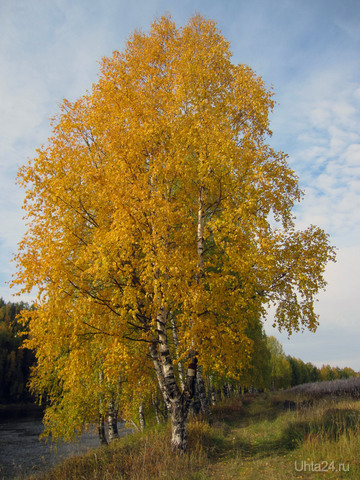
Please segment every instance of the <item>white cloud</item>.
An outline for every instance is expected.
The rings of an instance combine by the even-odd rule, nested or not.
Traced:
[[[360,297],[358,293],[358,274],[360,262],[360,244],[359,246],[339,249],[337,262],[329,264],[326,270],[325,277],[328,283],[326,290],[319,293],[316,310],[319,315],[319,326],[315,334],[309,332],[295,333],[289,338],[285,332],[281,333],[271,327],[271,315],[265,325],[267,334],[276,336],[283,345],[286,353],[302,359],[306,362],[310,361],[318,366],[325,364],[342,367],[349,366],[360,371],[360,359],[357,346],[360,335]]]
[[[329,264],[326,271],[326,279],[328,283],[326,291],[319,294],[319,306],[318,311],[320,315],[326,323],[335,326],[340,324],[344,326],[351,326],[360,330],[360,297],[358,293],[359,289],[359,278],[360,252],[360,245],[348,247],[340,247],[337,253],[337,262]]]
[[[330,234],[330,242],[338,247],[337,263],[329,265],[326,272],[327,290],[319,294],[316,309],[320,316],[320,325],[315,335],[309,333],[295,334],[288,340],[286,334],[279,334],[267,326],[266,330],[280,338],[286,352],[306,361],[311,361],[319,366],[324,363],[341,366],[350,366],[360,371],[360,360],[357,343],[360,333],[360,298],[358,293],[360,262],[360,88],[354,64],[334,64],[332,68],[313,70],[304,82],[281,87],[280,92],[280,105],[275,113],[274,139],[281,148],[289,153],[291,165],[299,175],[301,185],[305,192],[304,201],[296,210],[298,228],[305,228],[310,224],[319,225]]]
[[[331,73],[327,71],[322,74],[316,72],[302,87],[298,97],[290,99],[290,92],[283,93],[288,103],[292,102],[292,112],[286,109],[283,121],[275,119],[281,128],[285,119],[287,120],[286,134],[292,166],[299,174],[300,182],[306,193],[305,199],[296,212],[299,227],[303,228],[310,223],[316,223],[330,233],[335,243],[347,245],[358,245],[360,232],[360,99],[358,95],[359,85],[351,81],[344,82],[343,77],[336,72]]]

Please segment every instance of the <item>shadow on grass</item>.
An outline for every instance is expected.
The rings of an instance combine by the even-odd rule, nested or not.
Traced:
[[[271,455],[286,453],[289,449],[285,440],[283,439],[271,441],[267,440],[263,440],[258,442],[252,442],[248,439],[232,437],[231,434],[226,437],[219,437],[212,440],[212,445],[208,452],[210,459],[232,458],[238,457],[240,456],[244,458],[259,458],[273,456]]]
[[[237,428],[245,427],[251,424],[264,421],[264,420],[273,421],[279,416],[288,410],[293,408],[292,404],[288,407],[289,402],[284,401],[280,402],[272,402],[266,395],[262,394],[260,396],[255,395],[240,397],[229,402],[225,403],[218,407],[212,408],[212,416],[211,423],[218,422],[225,422],[228,426]]]
[[[265,395],[249,397],[237,406],[235,402],[229,407],[228,403],[217,408],[213,409],[211,423],[213,431],[219,431],[212,440],[212,449],[210,453],[212,458],[218,458],[225,457],[230,458],[239,456],[248,458],[253,457],[266,457],[287,450],[287,441],[283,438],[271,441],[269,440],[254,441],[248,438],[240,438],[234,433],[238,430],[245,429],[251,425],[266,421],[271,423],[286,411],[282,405],[273,405]]]
[[[263,458],[275,455],[284,455],[301,445],[309,436],[316,437],[321,441],[333,440],[337,441],[341,435],[353,432],[357,434],[360,433],[360,411],[353,409],[329,408],[320,415],[315,415],[306,420],[289,420],[288,424],[280,427],[273,424],[278,417],[285,414],[287,410],[294,410],[293,404],[271,403],[267,397],[260,397],[235,411],[229,412],[229,410],[215,412],[214,419],[212,425],[213,429],[219,428],[219,435],[214,440],[214,446],[212,457],[221,457],[234,458],[240,456],[244,458]],[[242,438],[236,435],[236,431],[264,421],[269,422],[269,426],[264,428],[263,436],[259,435],[255,438],[250,433]],[[266,428],[272,428],[272,423],[274,428],[283,428],[279,433],[279,437],[273,440],[267,440],[265,432]],[[221,427],[225,423],[226,427]],[[299,410],[304,407],[300,406]]]

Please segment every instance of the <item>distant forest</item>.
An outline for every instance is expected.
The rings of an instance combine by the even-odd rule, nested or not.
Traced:
[[[24,338],[22,334],[24,327],[16,321],[16,317],[22,310],[31,308],[28,304],[22,302],[16,303],[7,302],[6,304],[2,298],[0,300],[0,404],[21,403],[33,401],[27,387],[31,367],[35,361],[35,356],[33,352],[24,348],[20,348]]]
[[[33,308],[26,303],[20,302],[16,303],[6,302],[0,297],[0,404],[25,403],[34,401],[27,387],[32,365],[36,362],[34,352],[21,347],[24,337],[25,328],[15,319],[21,310]],[[253,369],[258,373],[251,378],[247,377],[245,388],[266,389],[282,389],[310,382],[324,381],[347,378],[360,375],[349,367],[341,368],[324,365],[319,369],[310,362],[306,363],[301,360],[285,354],[280,343],[273,337],[267,337],[263,333],[262,352],[262,361]],[[253,361],[257,361],[255,356]],[[260,367],[263,371],[259,372]]]

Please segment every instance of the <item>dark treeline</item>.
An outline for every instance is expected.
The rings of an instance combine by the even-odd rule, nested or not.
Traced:
[[[327,381],[342,379],[346,379],[359,375],[352,368],[346,367],[345,368],[333,367],[329,365],[323,365],[320,369],[310,363],[305,363],[300,359],[289,356],[286,356],[291,368],[291,381],[290,386],[294,386],[312,382]]]
[[[21,403],[32,401],[27,385],[29,378],[31,366],[34,364],[35,358],[34,354],[29,350],[24,348],[20,348],[24,338],[22,334],[24,327],[15,319],[22,309],[30,309],[29,305],[23,302],[14,303],[10,302],[6,303],[0,297],[0,404]]]
[[[266,339],[268,348],[270,352],[270,387],[275,390],[284,389],[308,383],[341,379],[345,379],[359,375],[351,368],[347,367],[343,368],[335,367],[328,365],[323,365],[320,369],[310,362],[306,363],[300,359],[287,355],[286,356],[281,345],[275,338],[271,336]]]
[[[301,360],[285,354],[281,345],[273,336],[267,337],[261,329],[260,323],[255,322],[248,334],[254,342],[254,351],[252,363],[244,373],[243,378],[238,382],[214,377],[201,379],[211,404],[211,396],[218,396],[227,395],[233,391],[264,390],[278,390],[292,387],[306,383],[342,379],[358,376],[358,373],[349,367],[341,368],[324,365],[319,369],[310,362],[306,363]],[[21,310],[32,308],[22,301],[17,303],[7,302],[0,298],[0,404],[21,403],[33,401],[27,386],[29,379],[31,368],[35,361],[35,356],[33,352],[21,347],[24,337],[23,333],[25,329],[16,319]]]

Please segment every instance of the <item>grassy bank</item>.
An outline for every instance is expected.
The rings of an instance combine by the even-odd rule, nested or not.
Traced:
[[[36,477],[41,480],[76,479],[89,480],[112,479],[146,480],[153,479],[184,480],[255,479],[282,480],[323,478],[330,479],[360,479],[359,453],[360,449],[360,401],[344,396],[315,398],[303,397],[284,393],[280,395],[245,396],[241,399],[228,400],[213,409],[209,422],[202,420],[191,420],[189,426],[188,453],[176,457],[169,448],[170,431],[167,426],[152,428],[141,434],[130,435],[106,448],[99,448],[84,456],[69,459],[50,472]]]

